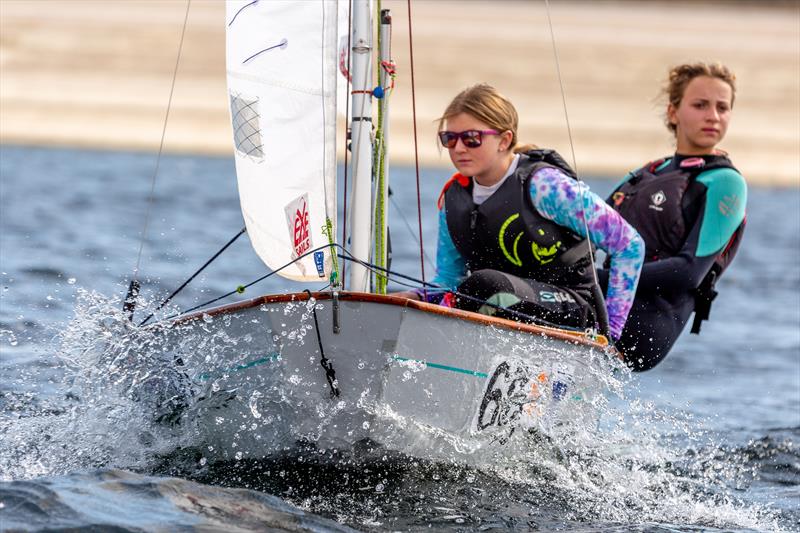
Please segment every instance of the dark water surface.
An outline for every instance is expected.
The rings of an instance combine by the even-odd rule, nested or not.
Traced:
[[[430,462],[372,449],[343,453],[300,448],[266,461],[244,460],[211,464],[204,456],[203,443],[186,442],[157,432],[145,414],[125,398],[113,396],[114,384],[125,377],[112,374],[92,349],[99,324],[117,311],[137,256],[155,155],[1,146],[0,163],[0,530],[47,530],[79,527],[121,531],[196,530],[242,531],[275,528],[291,530],[506,530],[529,529],[584,531],[800,531],[800,190],[754,188],[750,190],[747,233],[736,261],[719,285],[721,293],[700,336],[685,334],[665,362],[651,372],[630,377],[622,392],[611,394],[592,446],[566,451],[546,440],[526,457],[480,469]],[[231,159],[170,156],[163,158],[141,268],[143,298],[151,307],[178,285],[243,226]],[[266,272],[243,237],[175,300],[178,307],[190,307],[256,279]],[[405,224],[416,225],[414,174],[409,168],[393,168],[393,269],[419,276],[418,246]],[[429,257],[435,251],[435,199],[447,172],[422,170],[424,238]],[[238,298],[298,288],[271,278]],[[590,181],[593,190],[604,194],[612,182]]]

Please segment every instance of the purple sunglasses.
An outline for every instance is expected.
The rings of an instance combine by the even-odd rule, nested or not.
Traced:
[[[439,140],[444,147],[451,149],[455,147],[459,137],[466,148],[476,148],[482,145],[482,135],[498,135],[501,133],[492,129],[487,130],[468,130],[460,132],[444,131],[438,132]]]

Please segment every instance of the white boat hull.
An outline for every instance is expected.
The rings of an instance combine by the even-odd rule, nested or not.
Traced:
[[[550,433],[557,427],[575,430],[592,423],[592,403],[600,387],[598,376],[609,368],[603,339],[591,340],[578,333],[537,327],[398,298],[354,293],[342,293],[337,304],[324,292],[309,300],[306,294],[264,297],[185,318],[164,329],[165,351],[181,359],[196,394],[181,422],[182,428],[192,427],[212,456],[220,458],[262,458],[294,447],[298,441],[310,442],[323,449],[347,449],[364,440],[410,455],[481,463],[492,456],[514,454],[525,441],[514,437],[531,428]],[[320,346],[335,372],[335,383],[330,385],[321,362]],[[334,319],[339,323],[339,333],[334,333]]]

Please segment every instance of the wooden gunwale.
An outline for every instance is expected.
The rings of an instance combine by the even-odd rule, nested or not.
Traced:
[[[479,314],[397,296],[357,292],[342,291],[338,293],[340,301],[349,301],[368,302],[412,308],[423,312],[451,317],[474,323],[538,335],[604,350],[608,347],[608,341],[604,336],[598,335],[596,340],[590,339],[580,332],[518,322],[506,319]],[[179,317],[174,320],[175,324],[195,320],[204,316],[217,316],[255,307],[266,304],[309,300],[309,293],[302,292],[259,296],[252,299],[221,306]],[[332,300],[332,292],[312,292],[311,295],[317,300]]]

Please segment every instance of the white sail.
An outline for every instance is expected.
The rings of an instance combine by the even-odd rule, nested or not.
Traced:
[[[329,242],[323,231],[327,218],[336,226],[336,163],[337,5],[336,1],[228,0],[227,5],[227,72],[236,166],[242,211],[252,245],[261,259],[273,270],[305,253]],[[330,249],[325,249],[321,265],[312,254],[281,271],[282,276],[299,281],[318,281],[331,273]]]

